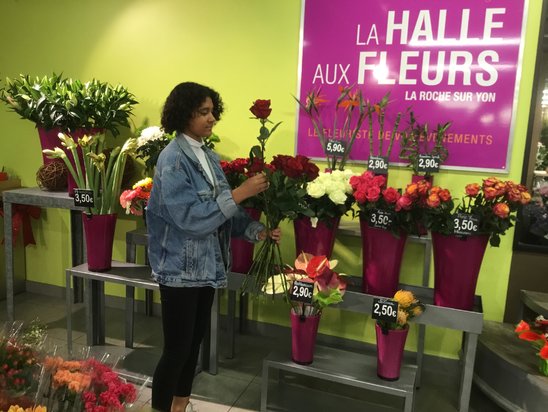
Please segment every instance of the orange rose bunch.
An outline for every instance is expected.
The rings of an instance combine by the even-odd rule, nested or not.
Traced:
[[[446,189],[436,187],[430,188],[425,210],[425,226],[433,231],[447,235],[454,234],[454,213],[461,213],[471,215],[477,219],[477,234],[488,234],[491,245],[496,247],[500,246],[500,236],[505,234],[507,230],[513,226],[518,209],[530,202],[531,196],[525,186],[509,181],[503,181],[495,177],[490,177],[483,180],[482,184],[471,183],[465,186],[465,194],[454,211],[451,195]]]

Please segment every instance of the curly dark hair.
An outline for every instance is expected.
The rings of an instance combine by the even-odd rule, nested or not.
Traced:
[[[209,96],[213,103],[213,115],[218,122],[224,109],[222,100],[218,92],[206,86],[192,82],[184,82],[177,85],[171,92],[167,98],[162,111],[161,123],[166,133],[179,132],[183,132],[188,125],[194,114]]]

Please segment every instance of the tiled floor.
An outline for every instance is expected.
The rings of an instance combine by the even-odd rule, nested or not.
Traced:
[[[278,339],[249,335],[236,335],[236,355],[232,360],[223,356],[223,334],[221,330],[219,372],[216,376],[203,372],[195,378],[192,399],[196,410],[200,412],[231,412],[258,411],[260,407],[261,374],[262,360],[274,348],[285,347],[289,344],[286,337]],[[402,402],[397,398],[390,396],[297,376],[285,375],[286,384],[278,385],[272,380],[269,387],[269,410],[282,411],[328,411],[332,410],[347,411],[393,411],[402,410]],[[147,317],[141,314],[136,314],[135,335],[136,350],[124,349],[123,311],[109,308],[106,317],[107,351],[114,355],[127,354],[124,363],[138,368],[145,373],[151,373],[158,357],[162,338],[160,320],[154,317]],[[415,412],[448,412],[457,410],[457,397],[459,385],[458,362],[440,358],[425,357],[421,388],[416,393]],[[23,293],[15,297],[15,307],[16,319],[29,321],[37,317],[48,325],[48,335],[61,353],[66,352],[66,310],[64,300],[31,293]],[[80,350],[86,346],[84,309],[82,304],[75,304],[73,320],[74,325],[73,338],[74,351]],[[470,407],[471,412],[498,412],[502,411],[473,385]],[[137,402],[131,410],[150,411],[150,388],[144,387]],[[0,322],[6,319],[5,301],[0,301]]]

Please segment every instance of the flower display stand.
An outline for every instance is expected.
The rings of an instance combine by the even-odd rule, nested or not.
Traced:
[[[261,393],[261,411],[267,411],[267,407],[269,383],[269,369],[281,370],[310,377],[329,381],[367,390],[380,392],[404,398],[404,412],[411,412],[413,408],[417,367],[413,365],[406,365],[402,367],[400,379],[394,382],[389,382],[376,377],[376,357],[319,346],[317,346],[314,363],[310,365],[300,365],[291,361],[289,352],[272,352],[263,360],[263,367]],[[299,408],[291,408],[296,410]]]

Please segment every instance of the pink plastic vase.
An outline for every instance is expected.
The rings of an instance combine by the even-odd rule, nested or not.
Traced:
[[[235,238],[231,238],[231,257],[232,261],[231,266],[231,271],[238,273],[248,273],[253,261],[254,244],[243,239]],[[246,211],[251,218],[258,221],[260,219],[261,211],[254,208],[245,208]]]
[[[329,259],[332,254],[335,240],[336,232],[339,226],[340,218],[334,218],[327,222],[318,221],[316,228],[312,227],[309,217],[302,217],[294,220],[294,229],[296,249],[296,256],[300,255],[302,251],[317,256],[325,256]]]
[[[292,359],[295,363],[305,365],[313,363],[315,345],[319,323],[321,316],[320,314],[313,316],[300,316],[291,311],[290,314],[291,318],[292,336]]]
[[[362,239],[363,257],[363,266],[362,270],[363,278],[362,291],[369,294],[388,297],[392,297],[398,289],[400,268],[407,236],[403,231],[398,239],[391,232],[387,230],[370,227],[366,221],[360,220],[360,226]]]
[[[60,130],[59,128],[50,129],[46,129],[37,126],[37,129],[39,136],[41,148],[43,150],[47,149],[52,150],[56,147],[61,147],[61,143],[58,137]],[[50,163],[54,160],[46,157],[45,153],[42,153],[43,163],[45,165]]]
[[[398,380],[400,375],[403,353],[408,332],[408,328],[403,329],[387,330],[388,334],[384,334],[381,327],[377,324],[375,324],[376,337],[377,343],[377,375],[382,379],[392,381]]]
[[[88,269],[91,271],[103,272],[109,270],[112,264],[112,255],[113,241],[117,216],[116,214],[94,215],[82,214],[83,223],[86,243],[86,248],[88,264]]]
[[[447,236],[433,232],[432,236],[435,278],[434,289],[434,305],[466,310],[472,310],[474,306],[474,298],[477,281],[483,258],[489,238],[487,235],[482,235],[459,237],[451,235]]]

